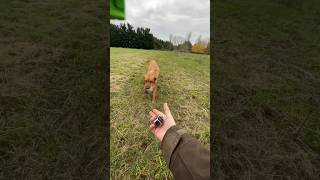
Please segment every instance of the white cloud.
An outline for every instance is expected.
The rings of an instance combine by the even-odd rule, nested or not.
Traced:
[[[181,0],[126,0],[126,21],[120,21],[114,20],[110,21],[117,24],[125,22],[128,22],[135,27],[146,27],[150,28],[152,33],[157,37],[168,41],[170,34],[177,35],[185,37],[188,32],[192,32],[192,41],[195,41],[200,34],[204,38],[210,38],[210,0],[195,0],[191,1]]]

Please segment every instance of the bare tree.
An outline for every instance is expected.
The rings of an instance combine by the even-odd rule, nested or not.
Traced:
[[[169,40],[172,44],[173,35],[171,33],[169,36]]]
[[[183,37],[178,35],[174,35],[170,34],[169,39],[169,40],[173,45],[174,50],[184,51],[186,52],[190,52],[192,47],[191,39],[192,33],[193,32],[190,32],[186,34],[186,37]]]
[[[197,39],[196,43],[201,43],[202,35],[199,35]]]
[[[181,44],[185,41],[183,37],[175,35],[176,36],[172,36],[172,43],[177,46],[177,45]]]
[[[186,41],[189,41],[190,42],[192,34],[192,32],[190,32],[187,34]]]

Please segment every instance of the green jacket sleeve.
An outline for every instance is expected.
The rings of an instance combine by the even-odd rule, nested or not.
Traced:
[[[176,126],[172,126],[174,127],[169,128],[164,137],[161,144],[161,148],[166,162],[173,175],[176,180],[210,180],[210,154],[209,150],[202,146],[198,140],[189,135],[182,129]]]

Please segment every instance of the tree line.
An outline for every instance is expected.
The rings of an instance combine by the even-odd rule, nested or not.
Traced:
[[[124,24],[116,25],[111,23],[111,40],[110,42],[112,47],[134,48],[141,49],[150,49],[169,50],[173,50],[186,52],[203,53],[209,53],[209,49],[210,45],[208,42],[202,40],[200,36],[193,46],[191,42],[191,37],[192,33],[188,33],[186,38],[170,35],[169,41],[165,41],[153,36],[149,28],[145,28],[139,27],[135,29],[131,24],[128,23]]]
[[[158,49],[171,50],[173,49],[173,45],[169,41],[165,41],[154,37],[149,28],[145,28],[139,27],[135,29],[133,27],[131,24],[127,23],[128,24],[121,24],[119,25],[111,24],[111,42],[110,42],[112,47],[134,48],[141,49]]]

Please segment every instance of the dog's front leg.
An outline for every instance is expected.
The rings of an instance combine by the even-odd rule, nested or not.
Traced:
[[[155,104],[155,102],[157,90],[157,86],[156,84],[153,92],[152,102],[154,106]]]

